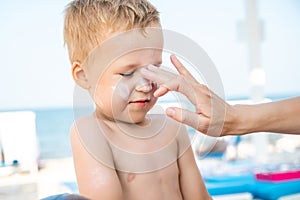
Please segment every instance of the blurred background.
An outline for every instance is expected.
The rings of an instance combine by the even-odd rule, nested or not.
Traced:
[[[300,48],[300,0],[257,0],[255,6],[256,27],[260,37],[250,40],[247,34],[247,21],[250,17],[246,10],[251,3],[245,0],[231,0],[223,1],[217,0],[179,1],[163,0],[150,0],[161,13],[161,19],[163,28],[178,32],[188,37],[200,45],[207,53],[214,63],[222,80],[226,100],[231,101],[253,99],[253,84],[257,83],[255,76],[258,75],[259,95],[261,99],[267,98],[272,101],[300,95],[300,60],[299,56]],[[71,66],[68,59],[67,51],[63,43],[63,15],[64,8],[70,1],[64,0],[41,1],[35,0],[20,1],[16,0],[0,1],[0,55],[1,59],[0,88],[0,111],[4,112],[21,111],[32,111],[35,115],[34,122],[40,167],[43,167],[43,160],[53,159],[70,158],[69,129],[73,121],[73,113],[72,109],[74,85],[71,75]],[[258,49],[254,56],[259,66],[251,66],[253,56],[249,51],[249,45],[253,41]],[[268,143],[273,138],[277,143],[282,136],[268,136]],[[286,144],[281,141],[280,146],[289,146],[290,142]],[[259,69],[259,73],[252,73],[255,67]],[[6,160],[7,165],[13,161]],[[299,137],[291,139],[299,141]],[[9,126],[19,126],[13,123]],[[296,144],[295,149],[299,148]],[[71,182],[75,180],[71,178]]]

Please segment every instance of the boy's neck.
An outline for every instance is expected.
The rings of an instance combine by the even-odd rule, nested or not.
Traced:
[[[137,126],[141,127],[148,126],[151,121],[151,117],[148,117],[151,115],[146,115],[146,117],[140,122],[135,123],[131,122],[124,121],[118,120],[114,118],[110,117],[106,115],[102,112],[101,111],[96,109],[94,113],[95,118],[102,121],[106,123],[120,123],[125,124],[129,126]]]
[[[156,134],[160,133],[162,126],[162,125],[166,123],[166,116],[164,115],[152,115],[150,114],[146,116],[142,122],[136,123],[132,123],[121,121],[106,117],[103,113],[99,112],[95,112],[94,115],[96,119],[100,121],[112,131],[115,132],[121,132],[126,134],[131,137],[139,139],[148,139],[156,136]]]

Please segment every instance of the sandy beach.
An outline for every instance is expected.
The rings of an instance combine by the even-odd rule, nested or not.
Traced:
[[[36,173],[29,174],[29,172],[23,173],[16,173],[5,176],[0,176],[0,200],[13,200],[17,199],[28,200],[35,200],[47,197],[52,195],[66,193],[77,193],[75,172],[74,170],[72,158],[64,158],[62,159],[57,159],[41,160],[41,169]]]

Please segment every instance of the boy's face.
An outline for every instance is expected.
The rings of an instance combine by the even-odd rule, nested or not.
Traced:
[[[103,59],[99,59],[101,55],[97,56],[97,61],[85,72],[91,84],[90,93],[92,94],[96,107],[96,113],[101,115],[107,118],[128,123],[138,123],[143,122],[146,114],[153,106],[157,99],[152,95],[157,88],[156,85],[142,77],[140,73],[141,68],[145,67],[150,64],[159,67],[162,61],[162,50],[153,48],[138,48],[138,50],[127,51],[107,64],[103,64]],[[105,58],[114,58],[116,51],[120,51],[117,47],[121,45],[115,43],[109,47],[111,48],[105,48]],[[108,65],[104,69],[103,65]],[[140,37],[144,37],[142,33]]]
[[[157,99],[153,95],[154,91],[157,89],[155,84],[143,78],[140,73],[140,69],[150,64],[157,66],[159,66],[161,62],[161,51],[157,50],[138,50],[121,57],[111,64],[103,73],[97,84],[95,85],[94,100],[97,106],[98,111],[99,111],[107,117],[126,122],[133,123],[137,123],[142,122],[146,114],[154,105]]]

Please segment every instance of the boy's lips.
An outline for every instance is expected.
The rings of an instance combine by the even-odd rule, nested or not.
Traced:
[[[144,106],[151,101],[149,100],[151,99],[139,99],[137,100],[129,101],[129,104],[134,104],[140,106]]]
[[[129,103],[145,103],[150,101],[150,99],[141,99],[137,100],[129,101]]]

